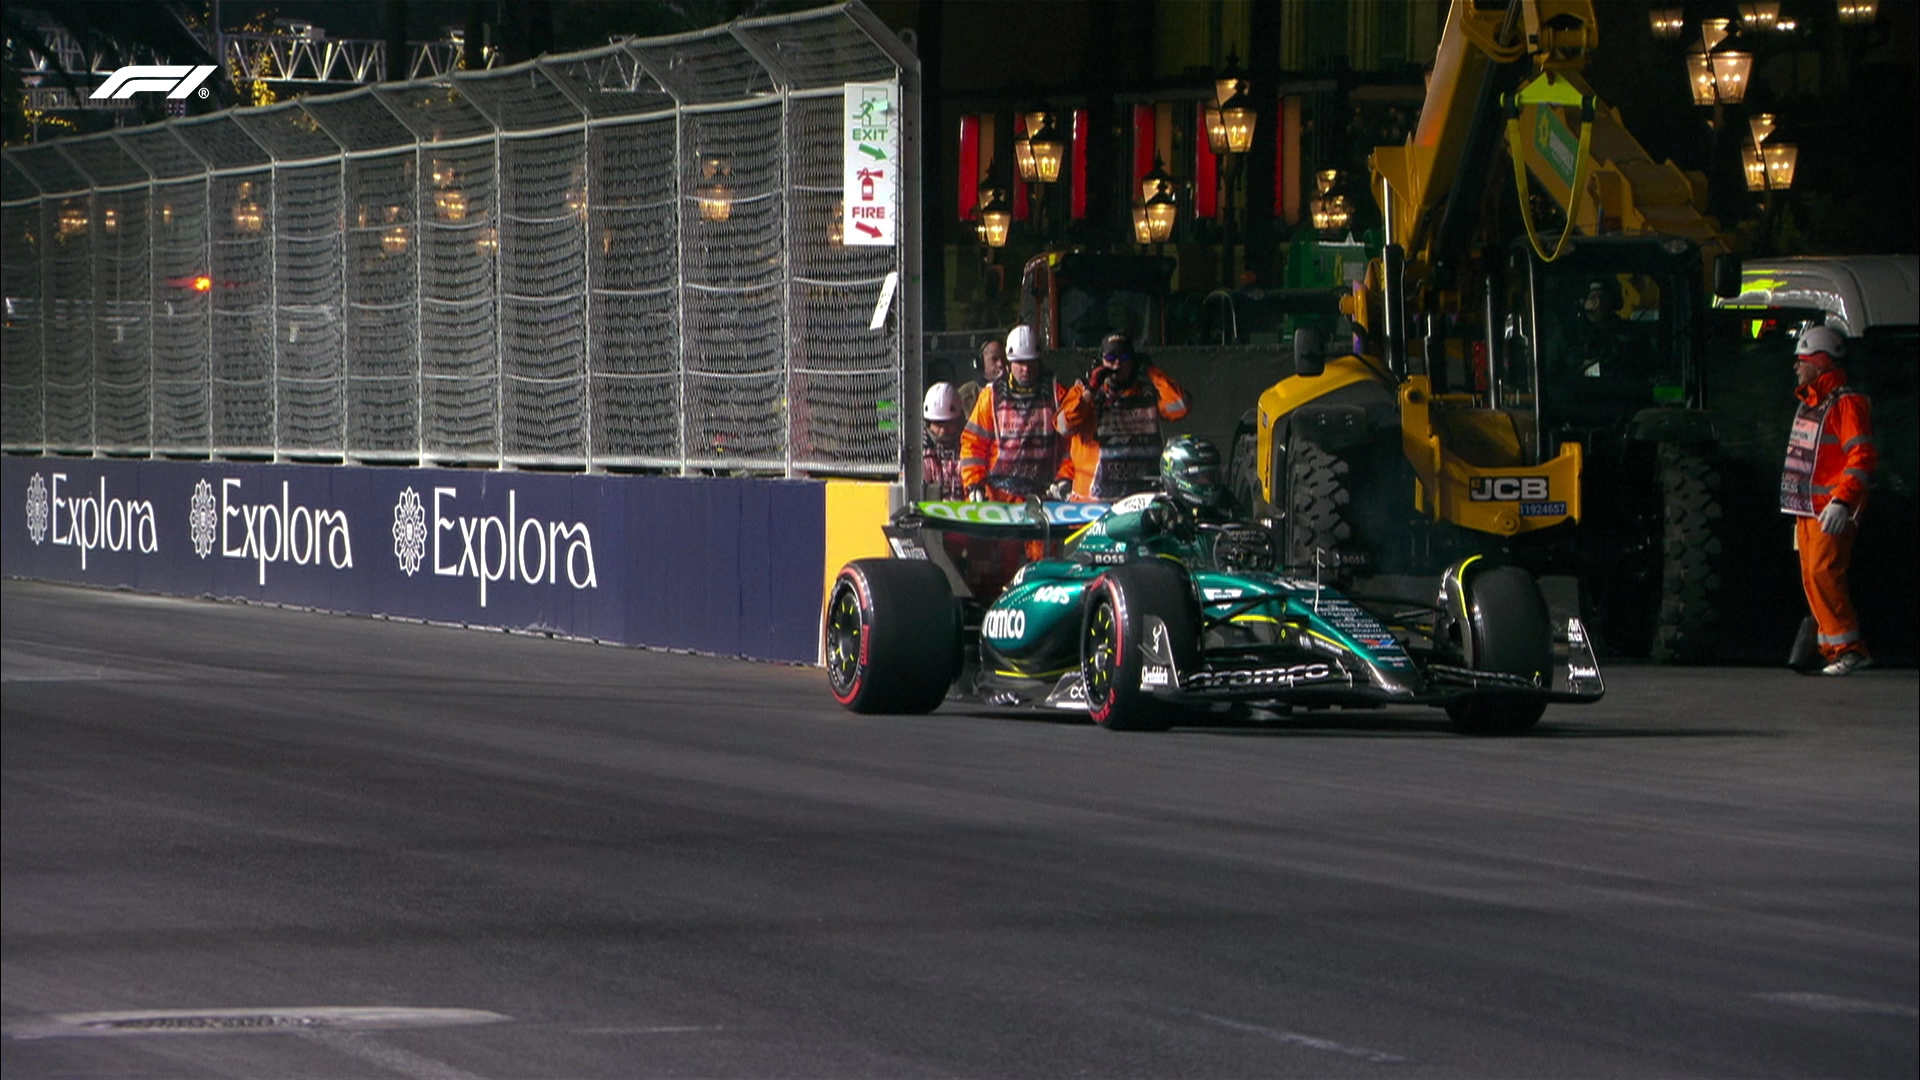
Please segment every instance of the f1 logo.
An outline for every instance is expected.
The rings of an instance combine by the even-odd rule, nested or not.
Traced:
[[[1547,499],[1549,491],[1548,478],[1541,476],[1524,477],[1473,477],[1470,482],[1470,500],[1475,501],[1538,501]]]
[[[132,65],[116,69],[104,83],[88,96],[93,100],[126,99],[143,92],[166,92],[168,100],[182,100],[198,90],[203,98],[210,92],[202,85],[218,67],[212,65]]]

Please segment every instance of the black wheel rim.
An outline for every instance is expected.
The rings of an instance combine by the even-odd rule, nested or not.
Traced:
[[[856,680],[861,653],[862,621],[856,593],[849,583],[843,581],[836,587],[829,609],[826,638],[828,675],[833,689],[843,695],[850,692]]]
[[[1083,679],[1089,705],[1097,711],[1105,706],[1112,697],[1116,651],[1117,629],[1113,606],[1103,599],[1096,604],[1089,616],[1083,644]]]

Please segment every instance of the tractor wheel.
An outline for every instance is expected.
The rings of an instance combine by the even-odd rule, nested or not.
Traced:
[[[1166,627],[1168,647],[1176,667],[1191,671],[1198,658],[1199,615],[1190,584],[1184,572],[1168,564],[1142,563],[1114,567],[1088,586],[1081,633],[1081,667],[1090,716],[1101,726],[1111,730],[1164,731],[1180,718],[1181,706],[1152,697],[1143,687],[1147,616],[1156,616]]]
[[[1316,549],[1333,549],[1351,546],[1355,536],[1355,513],[1352,463],[1348,457],[1303,439],[1292,444],[1288,458],[1283,560],[1291,568],[1313,568]]]
[[[1262,493],[1257,465],[1257,435],[1251,432],[1243,432],[1235,438],[1228,468],[1228,483],[1238,512],[1246,518],[1256,520],[1273,516],[1271,507]]]
[[[928,561],[864,559],[847,563],[834,583],[823,622],[824,649],[830,688],[836,700],[853,712],[914,714],[930,712],[940,704],[959,668],[961,643],[960,613],[944,573]]]
[[[1712,462],[1696,448],[1669,444],[1660,447],[1659,466],[1663,500],[1662,565],[1661,590],[1652,651],[1654,660],[1664,663],[1699,663],[1713,658],[1719,634],[1723,515],[1719,499],[1720,477]]]

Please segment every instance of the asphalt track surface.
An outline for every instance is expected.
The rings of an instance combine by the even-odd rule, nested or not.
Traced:
[[[1773,670],[1614,668],[1602,704],[1554,710],[1529,738],[1463,739],[1428,710],[1332,713],[1274,723],[1123,736],[1060,718],[948,705],[930,717],[857,718],[834,707],[816,670],[446,628],[10,582],[4,583],[4,841],[0,938],[0,1066],[6,1076],[735,1077],[1909,1077],[1920,1067],[1915,672],[1903,669],[1821,681]]]

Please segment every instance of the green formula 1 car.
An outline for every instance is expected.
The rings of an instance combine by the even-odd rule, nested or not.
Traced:
[[[1524,571],[1472,556],[1448,568],[1429,597],[1410,599],[1348,595],[1319,583],[1314,568],[1277,568],[1269,531],[1224,517],[1217,451],[1204,441],[1182,436],[1162,456],[1162,490],[1106,504],[921,502],[904,507],[885,530],[896,558],[855,560],[841,570],[830,593],[823,628],[829,686],[837,701],[858,713],[924,713],[950,696],[990,704],[1085,709],[1102,727],[1160,731],[1192,715],[1240,702],[1270,710],[1422,704],[1444,707],[1459,731],[1480,734],[1514,733],[1533,726],[1551,702],[1587,703],[1602,697],[1603,681],[1580,620],[1553,621],[1534,579]],[[1021,554],[1035,540],[1059,556],[1027,560],[995,596],[975,597],[948,537],[964,537],[964,548]]]

